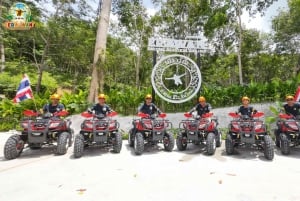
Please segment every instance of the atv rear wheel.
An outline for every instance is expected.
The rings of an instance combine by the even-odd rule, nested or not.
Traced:
[[[275,137],[275,144],[279,149],[280,147],[280,137],[279,136],[278,129],[275,129],[274,133]]]
[[[130,147],[133,147],[134,145],[133,133],[133,129],[130,129],[128,136],[128,143]]]
[[[273,142],[272,138],[268,135],[265,135],[264,138],[264,154],[265,158],[269,160],[273,160],[274,156],[274,151]]]
[[[117,132],[113,135],[115,135],[115,138],[113,146],[113,152],[116,153],[120,153],[122,146],[122,136],[120,132]]]
[[[19,135],[11,135],[7,140],[4,147],[4,157],[9,160],[17,158],[22,152],[24,147],[24,141],[22,140],[21,139]]]
[[[144,149],[144,139],[142,133],[138,133],[140,132],[136,133],[135,137],[134,146],[135,154],[137,155],[141,155],[143,153]]]
[[[175,142],[174,143],[174,138],[173,133],[166,133],[164,137],[163,144],[164,144],[164,148],[166,151],[170,151],[171,152],[173,150]]]
[[[287,135],[282,133],[281,136],[280,142],[280,146],[282,154],[286,155],[290,154],[290,143],[288,138]]]
[[[69,141],[68,146],[71,147],[73,143],[74,139],[74,129],[70,129]]]
[[[216,147],[221,147],[222,143],[222,134],[220,130],[218,130],[218,134],[216,136]]]
[[[233,137],[229,134],[228,133],[225,141],[225,145],[226,153],[229,155],[233,154],[234,150],[234,146],[232,138]]]
[[[215,153],[216,147],[216,138],[214,133],[208,133],[206,141],[206,146],[207,154],[209,155],[213,155]]]
[[[180,151],[186,150],[187,146],[187,142],[183,135],[185,133],[180,132],[177,134],[176,143],[177,149]]]
[[[84,147],[84,139],[82,135],[79,134],[75,136],[74,145],[74,157],[77,158],[81,157],[83,155]]]
[[[63,132],[59,135],[57,143],[57,153],[58,155],[62,155],[66,154],[67,150],[69,146],[68,142],[69,138],[69,135],[71,135],[67,132]]]

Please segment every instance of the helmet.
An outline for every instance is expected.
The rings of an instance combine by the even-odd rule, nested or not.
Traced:
[[[250,98],[246,96],[244,96],[243,98],[242,96],[242,101],[246,100],[250,101]]]
[[[200,101],[198,102],[205,102],[206,100],[204,96],[200,96],[198,100]]]
[[[98,99],[105,99],[105,94],[99,94],[98,97]]]
[[[60,95],[59,95],[55,93],[56,94],[52,94],[50,97],[51,100],[56,99],[60,100],[58,99],[60,99]]]
[[[290,100],[290,99],[294,100],[294,97],[290,95],[287,95],[286,98],[286,100]]]
[[[152,95],[151,94],[147,94],[145,97],[145,99],[152,99]]]

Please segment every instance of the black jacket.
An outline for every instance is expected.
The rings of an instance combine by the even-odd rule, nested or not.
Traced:
[[[300,104],[298,103],[294,103],[294,105],[292,106],[288,106],[290,105],[286,104],[283,106],[286,113],[289,114],[293,115],[295,117],[299,115],[300,115],[300,110],[299,112],[300,108]]]
[[[109,113],[113,111],[112,110],[109,106],[105,104],[102,106],[98,103],[94,105],[90,108],[91,111],[95,111],[96,116],[97,115],[101,115],[101,114],[105,116]]]
[[[211,111],[212,108],[210,104],[208,103],[207,103],[203,106],[199,103],[188,112],[191,113],[195,111],[197,111],[197,113],[199,116],[203,116],[202,115],[207,113]]]
[[[244,107],[246,106],[241,105],[238,110],[238,114],[239,113],[242,115],[248,115],[250,118],[252,115],[254,110],[252,106]]]
[[[143,103],[139,106],[138,111],[139,112],[140,112],[150,115],[157,113],[160,114],[161,112],[159,108],[153,103],[152,103],[148,105],[145,103]]]
[[[58,111],[64,110],[65,108],[63,104],[59,103],[58,104],[54,106],[51,104],[45,104],[43,108],[43,111],[46,112],[54,113]]]

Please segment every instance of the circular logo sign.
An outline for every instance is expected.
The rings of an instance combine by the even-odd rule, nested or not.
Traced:
[[[155,65],[151,75],[151,79],[152,85],[156,93],[163,99],[168,102],[175,103],[181,103],[185,102],[189,100],[199,91],[201,84],[201,74],[199,69],[196,63],[192,60],[186,56],[180,55],[174,54],[176,55],[169,55],[163,58]]]

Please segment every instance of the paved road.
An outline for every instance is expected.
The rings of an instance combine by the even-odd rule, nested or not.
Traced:
[[[207,156],[201,146],[189,145],[188,150],[179,153],[176,148],[171,152],[164,152],[161,147],[147,147],[145,153],[137,157],[128,146],[127,141],[123,141],[123,146],[120,154],[115,154],[106,149],[89,149],[84,152],[84,156],[79,159],[73,159],[73,146],[64,156],[57,156],[53,154],[53,147],[46,147],[40,150],[24,150],[23,154],[17,159],[8,161],[3,158],[3,146],[10,133],[0,133],[0,201],[122,201],[164,201],[168,200],[177,201],[197,201],[206,200],[239,201],[300,201],[300,150],[293,150],[290,156],[282,156],[278,149],[276,151],[274,160],[270,162],[265,159],[262,153],[251,150],[239,150],[234,156],[227,156],[224,152],[224,142],[222,147],[218,148],[214,156]]]

